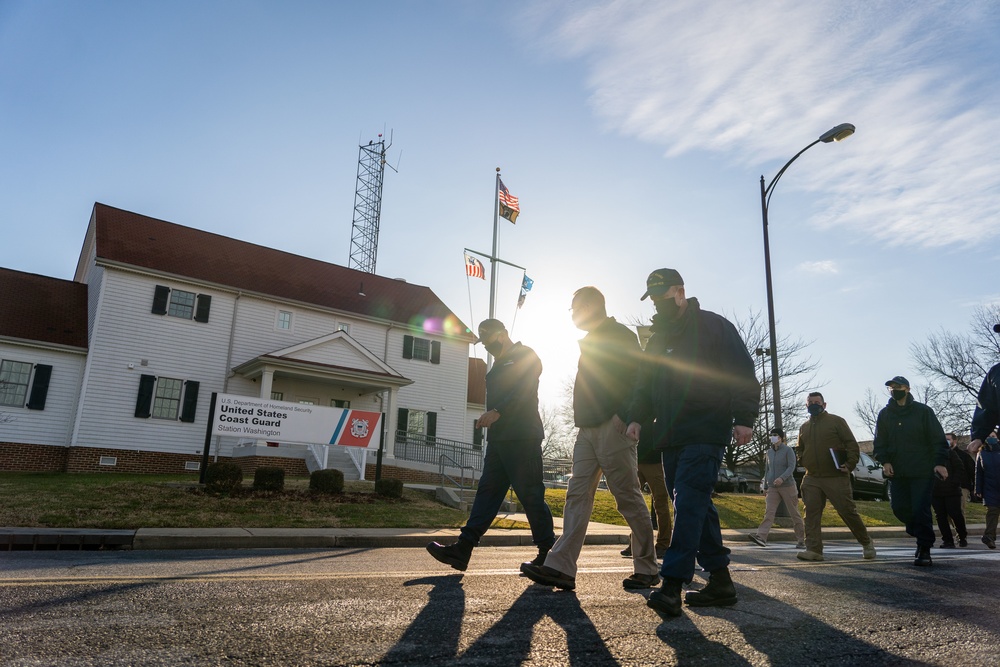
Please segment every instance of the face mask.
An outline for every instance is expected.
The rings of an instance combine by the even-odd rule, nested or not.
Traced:
[[[484,344],[485,350],[494,357],[498,357],[503,348],[503,344],[498,340],[492,342],[488,344]]]
[[[770,441],[772,445],[776,445],[780,443],[780,437],[775,435],[771,435],[773,436],[770,436]]]
[[[679,311],[679,307],[674,299],[670,297],[670,299],[659,300],[654,304],[658,314],[672,320],[676,318]]]
[[[993,437],[988,437],[985,442],[992,447],[993,446],[1000,444],[1000,440],[997,439],[999,438]]]
[[[808,411],[811,416],[817,416],[825,410],[821,404],[814,403],[808,405],[807,408]]]
[[[906,397],[907,391],[903,389],[893,389],[891,392],[893,399],[898,401],[902,400]]]

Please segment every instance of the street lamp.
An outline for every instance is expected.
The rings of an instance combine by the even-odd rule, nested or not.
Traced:
[[[807,150],[818,143],[838,142],[852,135],[855,131],[855,126],[846,122],[829,130],[797,153],[779,170],[777,174],[766,187],[763,174],[760,179],[765,268],[770,344],[770,356],[772,376],[772,396],[776,428],[782,428],[781,405],[778,370],[778,358],[776,341],[775,323],[768,232],[768,212],[769,200],[775,185],[790,165]]]

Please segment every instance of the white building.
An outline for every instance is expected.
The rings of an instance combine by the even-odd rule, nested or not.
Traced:
[[[54,458],[52,447],[61,448],[65,471],[177,472],[197,470],[204,447],[211,392],[385,412],[387,425],[383,475],[414,480],[437,479],[441,452],[452,451],[455,459],[477,458],[471,418],[481,406],[478,387],[470,388],[469,346],[475,336],[429,288],[342,267],[143,216],[97,203],[93,211],[72,282],[0,269],[0,379],[15,378],[0,389],[0,469],[57,469],[38,462]],[[211,458],[234,458],[247,466],[278,465],[302,475],[323,459],[312,447],[219,438],[210,441]],[[336,467],[372,478],[373,459],[351,461],[342,454],[329,460]],[[46,295],[53,305],[26,304],[25,284]],[[34,409],[30,400],[47,381],[48,395],[42,410]]]

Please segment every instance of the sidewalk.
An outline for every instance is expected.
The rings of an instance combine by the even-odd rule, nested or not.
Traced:
[[[278,549],[422,547],[431,541],[450,542],[458,537],[458,529],[398,529],[386,528],[350,529],[220,528],[142,528],[135,530],[116,530],[57,528],[0,528],[0,550],[105,549],[164,550],[177,549]],[[589,545],[628,544],[629,527],[591,522],[585,542]],[[482,539],[481,546],[532,546],[531,532],[524,529],[491,529]],[[868,531],[874,540],[907,537],[902,527],[869,527]],[[746,537],[756,529],[728,529],[722,531],[726,544],[752,544]],[[854,540],[846,526],[823,528],[824,541]],[[793,542],[795,537],[791,529],[773,528],[769,535],[769,542]],[[985,528],[984,524],[968,525],[969,537],[980,536]],[[524,514],[500,515],[518,522],[528,522]],[[561,532],[562,518],[555,518],[556,532]]]

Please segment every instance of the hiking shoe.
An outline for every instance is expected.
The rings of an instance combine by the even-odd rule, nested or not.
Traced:
[[[530,565],[537,566],[544,565],[547,554],[551,547],[547,546],[543,547],[540,546],[536,557],[532,560],[527,562],[523,562],[520,567],[520,570],[523,574],[526,566]]]
[[[544,565],[533,565],[529,563],[525,563],[521,569],[525,576],[535,582],[543,585],[552,586],[565,590],[571,590],[575,589],[575,577],[570,576],[555,569]]]
[[[637,590],[657,587],[660,583],[660,577],[656,574],[642,574],[636,573],[623,580],[623,588],[627,590]]]
[[[768,547],[768,542],[759,535],[754,533],[748,535],[749,540],[753,542],[762,547]]]
[[[808,561],[823,561],[824,557],[822,553],[813,552],[813,551],[806,550],[796,554],[796,557],[801,560]]]
[[[736,604],[737,600],[736,590],[727,567],[711,573],[708,584],[701,590],[688,592],[685,596],[685,603],[694,607],[706,607],[729,606]]]
[[[916,566],[932,566],[932,560],[929,547],[918,547],[915,557],[914,564]]]
[[[955,544],[954,542],[942,542],[939,548],[946,549],[954,549],[956,545]],[[919,556],[919,554],[916,555]]]
[[[995,549],[996,547],[995,540],[985,535],[980,540],[990,549]]]
[[[660,589],[651,593],[647,600],[647,606],[661,614],[674,617],[681,616],[682,612],[681,591],[683,581],[676,579],[664,579]]]
[[[470,542],[460,539],[456,543],[446,546],[436,542],[429,543],[426,548],[430,555],[440,562],[449,565],[453,568],[460,571],[466,571],[474,545]]]
[[[863,558],[869,560],[876,558],[876,552],[873,541],[870,540],[868,544],[863,545]]]
[[[631,548],[631,546],[629,546],[624,549],[620,551],[620,553],[623,557],[628,558],[632,558],[633,556]]]
[[[966,538],[964,537],[960,537],[958,542],[958,546],[962,548],[964,548],[968,546],[968,542]]]

